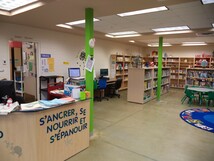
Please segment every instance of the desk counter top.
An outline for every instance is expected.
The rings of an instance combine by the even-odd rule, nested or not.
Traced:
[[[87,100],[74,103],[67,104],[45,110],[41,110],[36,112],[14,112],[8,115],[0,117],[0,145],[1,161],[45,161],[49,160],[54,161],[63,161],[81,151],[89,146],[89,134],[90,100]]]

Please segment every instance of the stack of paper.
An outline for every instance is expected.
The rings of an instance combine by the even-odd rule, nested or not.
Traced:
[[[47,107],[45,108],[55,107],[59,105],[65,104],[69,102],[69,101],[61,99],[54,99],[52,100],[40,100],[40,104],[44,104],[43,105]]]
[[[19,106],[19,103],[17,102],[12,103],[9,107],[6,105],[1,105],[0,108],[0,115],[6,115],[14,110],[15,108]]]
[[[21,104],[21,111],[32,111],[39,110],[43,109],[42,105],[38,102],[40,101],[37,101],[29,103]]]

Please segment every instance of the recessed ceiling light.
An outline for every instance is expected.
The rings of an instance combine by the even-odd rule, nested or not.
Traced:
[[[154,35],[162,35],[175,34],[179,34],[188,33],[192,33],[192,31],[190,30],[186,30],[182,31],[176,31],[162,32],[154,33]]]
[[[151,43],[147,45],[150,47],[158,47],[159,45],[159,43]],[[163,43],[164,48],[165,47],[172,46],[170,43]]]
[[[214,0],[201,0],[202,4],[209,4],[214,3]]]
[[[187,26],[178,26],[174,27],[168,27],[160,28],[152,29],[153,31],[158,32],[172,31],[178,31],[183,30],[187,30],[191,29]]]
[[[14,10],[14,9],[25,6],[25,5],[29,5],[30,4],[39,1],[37,0],[0,0],[0,9],[8,11]]]
[[[129,16],[137,15],[142,14],[148,13],[161,11],[168,10],[168,8],[164,6],[160,6],[162,7],[152,8],[146,9],[134,11],[128,12],[117,14],[117,15],[122,17]]]
[[[184,42],[183,41],[182,46],[198,46],[207,45],[207,43],[203,42]]]
[[[75,21],[66,23],[68,25],[75,25],[84,24],[85,22],[85,20],[77,20],[79,21]],[[93,20],[94,22],[101,21],[99,19],[94,18]]]
[[[133,40],[131,40],[128,42],[135,43],[135,41]]]
[[[56,26],[69,29],[72,29],[72,27],[68,25],[62,24],[57,24]]]
[[[124,31],[126,32],[121,32],[109,33],[105,35],[107,37],[114,38],[118,38],[133,37],[140,36],[142,35],[134,31]]]

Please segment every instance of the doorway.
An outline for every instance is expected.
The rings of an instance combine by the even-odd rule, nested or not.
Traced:
[[[11,68],[10,76],[11,80],[14,80],[15,87],[16,93],[24,97],[25,102],[31,102],[37,100],[37,76],[36,55],[37,49],[36,51],[37,43],[31,42],[25,42],[11,41],[9,42],[10,52],[10,70]]]

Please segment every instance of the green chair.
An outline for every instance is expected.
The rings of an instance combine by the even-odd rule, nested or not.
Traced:
[[[195,93],[187,89],[186,91],[186,95],[188,99],[189,97],[188,104],[191,105],[193,100],[197,98],[194,94]]]
[[[211,101],[214,101],[214,92],[208,92],[207,95],[207,97],[205,97],[206,103],[207,108],[210,104],[210,100]],[[213,103],[214,102],[212,102],[212,103]]]
[[[182,104],[183,104],[183,103],[186,99],[187,98],[186,93],[186,91],[188,87],[188,85],[185,85],[184,91],[184,95],[185,94],[181,100]]]

